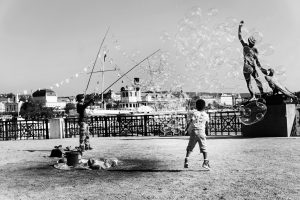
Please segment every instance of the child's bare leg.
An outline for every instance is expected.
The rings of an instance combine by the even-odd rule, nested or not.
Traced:
[[[208,160],[207,157],[208,157],[207,152],[203,152],[203,156],[204,160]]]
[[[189,150],[187,150],[186,153],[186,157],[184,161],[184,168],[188,168],[188,159],[190,155],[191,151]]]
[[[189,150],[187,150],[186,153],[186,157],[187,159],[190,155],[191,151]]]
[[[197,140],[195,136],[194,131],[192,131],[191,133],[190,131],[190,136],[188,145],[186,149],[186,155],[184,163],[184,168],[188,168],[188,159],[190,155],[190,154],[194,148],[197,142]]]
[[[210,170],[209,160],[206,158],[208,157],[207,152],[203,152],[203,155],[204,161],[202,165],[202,167],[206,168],[206,169]]]

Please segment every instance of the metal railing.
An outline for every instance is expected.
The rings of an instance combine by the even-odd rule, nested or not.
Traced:
[[[49,139],[49,132],[48,119],[44,119],[42,120],[18,120],[0,121],[0,140],[19,140],[38,139]]]
[[[183,135],[186,123],[185,115],[172,115],[127,115],[107,116],[103,116],[91,117],[88,122],[89,126],[90,134],[93,136],[103,137],[118,136],[152,136],[161,135]],[[65,137],[73,137],[79,135],[78,118],[65,118]]]
[[[222,135],[220,136],[227,135],[241,135],[241,127],[242,125],[239,118],[240,114],[238,111],[227,111],[225,112],[210,112],[208,113],[210,117],[209,128],[209,135],[216,135],[214,136]]]
[[[187,118],[185,113],[174,113],[172,114],[156,114],[124,115],[100,116],[90,117],[88,121],[91,136],[96,137],[134,136],[181,136],[186,135],[185,129],[186,129]],[[51,125],[47,119],[40,120],[12,120],[0,121],[0,140],[18,140],[41,139],[49,139],[50,133]],[[208,136],[231,136],[242,135],[241,131],[242,127],[239,116],[239,111],[227,111],[219,112],[208,112],[210,118]],[[77,137],[79,134],[78,118],[65,118],[62,124],[64,127],[64,134],[66,138]],[[299,125],[295,117],[290,136],[299,136]]]
[[[137,115],[127,115],[105,116],[90,117],[88,121],[91,136],[105,137],[118,136],[172,136],[176,135],[181,136],[186,134],[185,130],[186,128],[186,114],[180,114],[175,114]],[[227,111],[225,112],[215,112],[209,113],[210,118],[208,135],[220,136],[231,135],[241,135],[241,124],[239,118],[239,111]],[[78,118],[65,118],[65,138],[76,137],[79,133]]]

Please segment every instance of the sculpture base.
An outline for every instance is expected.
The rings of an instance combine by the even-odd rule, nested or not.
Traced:
[[[243,136],[248,137],[289,137],[295,135],[296,127],[296,109],[295,104],[288,104],[282,101],[278,101],[278,96],[272,96],[266,98],[267,112],[263,120],[251,125],[246,125],[242,124],[241,131]]]

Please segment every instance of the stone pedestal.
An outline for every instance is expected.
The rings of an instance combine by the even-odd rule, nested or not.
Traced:
[[[51,119],[49,120],[50,128],[49,135],[49,139],[59,139],[64,138],[64,119],[62,118],[53,118],[55,119]]]
[[[272,101],[272,99],[267,99],[267,112],[263,120],[252,125],[242,125],[241,131],[243,136],[250,137],[289,137],[294,134],[296,126],[296,108],[295,104],[288,104],[281,101]]]

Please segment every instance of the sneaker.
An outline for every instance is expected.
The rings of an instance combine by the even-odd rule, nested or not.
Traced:
[[[204,160],[202,167],[206,169],[210,170],[209,160]]]
[[[184,168],[188,168],[189,167],[188,164],[188,159],[186,157],[184,163]]]

